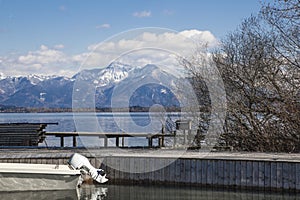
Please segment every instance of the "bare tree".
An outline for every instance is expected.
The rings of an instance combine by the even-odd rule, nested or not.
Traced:
[[[289,12],[284,20],[275,20],[278,16],[283,17],[284,9],[273,7],[269,5],[262,8],[262,17],[258,17],[252,16],[244,21],[236,31],[228,35],[222,42],[221,49],[214,54],[214,59],[219,70],[223,77],[226,89],[228,104],[228,109],[224,132],[221,139],[238,150],[257,151],[300,152],[300,117],[299,112],[300,104],[299,79],[299,34],[295,34],[294,30],[299,28],[299,14],[298,9],[293,9],[299,6],[299,1],[290,1]],[[285,24],[287,19],[290,24]]]

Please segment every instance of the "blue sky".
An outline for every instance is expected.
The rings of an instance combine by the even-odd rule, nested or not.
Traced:
[[[233,30],[240,24],[241,20],[253,14],[257,14],[260,8],[260,4],[259,0],[251,0],[247,1],[235,0],[189,0],[185,1],[173,0],[150,0],[146,1],[136,0],[113,1],[95,0],[86,1],[80,0],[0,0],[0,68],[3,73],[8,75],[32,73],[36,70],[42,70],[46,73],[56,72],[47,69],[53,66],[63,68],[68,65],[64,72],[71,70],[71,65],[75,65],[74,62],[70,62],[70,57],[78,57],[88,52],[91,45],[96,44],[121,32],[136,28],[149,27],[159,27],[171,29],[179,32],[189,30],[209,31],[215,38],[219,39],[225,36],[229,32]],[[37,62],[43,58],[41,52],[58,55],[61,60],[60,64],[53,62]],[[31,57],[40,55],[39,59],[35,60]],[[8,66],[17,68],[10,71]],[[36,68],[30,68],[34,63]],[[27,58],[26,62],[21,63],[23,57],[23,61]],[[68,57],[64,61],[63,56]],[[32,60],[28,61],[29,55]]]

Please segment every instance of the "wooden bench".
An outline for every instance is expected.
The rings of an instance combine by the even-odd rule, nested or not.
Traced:
[[[39,142],[40,143],[44,141],[45,137],[45,133],[44,129],[50,124],[54,124],[56,125],[59,123],[0,123],[0,146],[37,146]]]
[[[153,147],[153,139],[159,138],[159,142],[158,146],[160,147],[164,146],[164,138],[167,137],[174,137],[174,135],[172,134],[167,134],[159,133],[155,134],[145,133],[127,133],[109,132],[111,133],[105,132],[55,132],[46,132],[45,135],[51,135],[56,137],[60,137],[60,146],[64,148],[64,138],[67,137],[73,137],[73,147],[77,147],[77,141],[76,137],[81,136],[94,136],[105,139],[104,140],[104,147],[108,147],[108,139],[111,138],[115,138],[116,142],[116,147],[120,147],[120,137],[122,140],[122,145],[124,148],[124,138],[129,137],[143,137],[147,139],[148,139],[148,143],[149,147]]]

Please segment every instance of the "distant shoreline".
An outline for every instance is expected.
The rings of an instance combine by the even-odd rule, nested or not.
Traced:
[[[0,113],[52,113],[73,112],[108,112],[106,113],[115,112],[149,112],[150,107],[140,107],[120,108],[82,108],[78,109],[68,108],[27,108],[23,107],[5,106],[0,106]],[[168,107],[163,109],[167,112],[179,112],[183,109],[182,108],[176,107]],[[161,109],[151,109],[151,112],[161,112]]]

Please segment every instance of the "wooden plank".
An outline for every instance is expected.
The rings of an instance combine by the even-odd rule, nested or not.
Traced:
[[[211,160],[207,160],[207,166],[206,164],[207,172],[207,185],[212,185],[213,178],[212,165],[213,161]]]
[[[201,178],[203,185],[207,185],[207,165],[208,161],[206,160],[202,160],[201,165]]]
[[[190,174],[191,178],[190,179],[190,183],[194,184],[197,183],[197,160],[193,159],[191,159],[190,164],[190,168],[191,172]]]
[[[187,184],[191,183],[191,160],[189,159],[183,159],[184,163],[184,177],[183,181]]]
[[[108,168],[109,168],[110,173],[109,176],[112,177],[114,177],[110,179],[115,179],[116,177],[116,169],[114,167],[115,163],[114,165],[115,161],[115,157],[110,157],[112,156],[108,157],[107,158],[107,163],[106,163]]]
[[[135,163],[135,159],[137,158],[128,157],[130,158],[126,158],[129,160],[129,172],[130,172],[129,176],[129,180],[131,181],[135,179],[134,176],[135,178],[135,165],[134,167]]]
[[[289,179],[289,189],[291,190],[295,190],[296,188],[296,175],[297,177],[296,172],[296,163],[288,163],[290,164]]]
[[[271,167],[270,165],[271,169],[271,189],[273,189],[277,188],[277,163],[275,162],[271,162]]]
[[[181,171],[181,159],[177,159],[175,162],[176,167],[175,170],[175,183],[179,183],[181,179],[180,173],[181,173],[180,169]]]
[[[282,181],[283,189],[289,189],[289,174],[291,170],[290,169],[290,164],[286,162],[282,163]]]
[[[252,187],[253,185],[253,161],[247,161],[246,164],[246,186],[248,187]]]
[[[219,172],[218,165],[218,161],[216,160],[211,160],[211,167],[210,165],[211,171],[210,177],[211,179],[211,184],[216,186],[217,184],[218,186],[218,176]]]
[[[136,181],[139,181],[140,179],[140,174],[142,173],[140,173],[142,170],[140,164],[140,159],[139,157],[135,157],[133,163],[134,161],[134,174],[133,178],[134,177],[133,179]]]
[[[62,135],[66,137],[71,136],[94,136],[114,138],[117,137],[144,137],[148,138],[152,137],[153,138],[157,138],[162,136],[167,137],[174,137],[174,135],[172,134],[158,134],[140,133],[128,133],[110,132],[45,132],[45,135],[49,135],[60,136]]]
[[[300,192],[300,163],[296,163],[295,165],[297,166],[295,166],[296,174],[295,172],[296,181],[295,186],[296,190],[299,190]]]
[[[224,165],[224,169],[223,180],[223,185],[225,186],[229,186],[230,184],[230,162],[229,160],[225,160],[223,161]]]
[[[174,160],[172,159],[165,159],[165,164],[166,166],[164,168],[164,173],[165,177],[164,177],[167,182],[170,183],[174,182],[174,175],[171,173],[174,172]]]
[[[166,174],[165,173],[164,167],[166,166],[166,161],[163,157],[163,159],[159,159],[159,168],[160,172],[159,175],[160,173],[160,178],[159,179],[161,183],[164,183]]]
[[[276,188],[278,189],[282,189],[283,187],[283,179],[282,181],[283,177],[282,162],[277,162],[277,174],[276,172],[277,181]]]
[[[146,173],[145,172],[145,176],[144,178],[147,182],[151,182],[150,181],[151,165],[150,160],[149,158],[145,158],[144,161],[144,169]]]
[[[140,172],[141,172],[139,176],[140,180],[140,181],[144,181],[145,179],[145,158],[144,157],[140,157],[139,160]]]
[[[124,168],[125,164],[125,159],[127,159],[123,157],[119,157],[119,181],[121,182],[122,180],[122,183],[125,179],[124,174],[125,166]]]
[[[264,162],[265,168],[265,183],[264,185],[265,189],[269,190],[271,187],[271,163],[269,161],[265,161],[267,162]]]
[[[230,169],[229,178],[230,180],[229,185],[232,186],[236,186],[236,178],[237,180],[236,173],[236,163],[238,162],[231,160],[229,161],[228,162],[230,166],[229,171]]]
[[[264,162],[262,161],[261,161],[257,164],[259,164],[258,179],[259,179],[258,181],[258,185],[260,188],[264,188],[265,182],[265,177],[264,170],[265,170],[264,166]]]
[[[247,161],[241,161],[241,164],[240,169],[241,173],[240,186],[243,187],[247,186]]]
[[[153,172],[154,182],[159,182],[160,177],[159,162],[160,159],[158,158],[154,158],[153,163]]]
[[[259,183],[259,162],[255,161],[252,163],[252,171],[253,181],[253,185],[254,187],[258,187]]]
[[[125,157],[124,162],[124,167],[123,165],[124,169],[123,167],[124,173],[124,178],[123,176],[125,182],[126,181],[128,180],[130,183],[130,159],[127,157]]]
[[[196,161],[196,183],[198,184],[202,184],[202,162],[203,160],[198,159],[194,161]]]
[[[179,159],[180,163],[180,178],[179,183],[185,183],[186,176],[185,171],[185,159]]]
[[[151,170],[149,176],[150,174],[150,180],[151,182],[155,182],[156,181],[155,178],[155,170],[156,172],[155,165],[155,158],[149,158],[150,163],[148,164],[150,164],[150,168]]]

